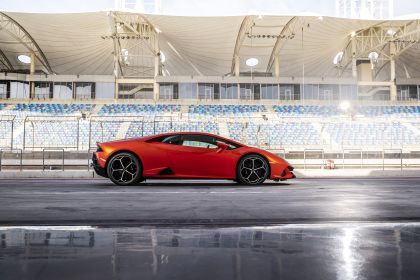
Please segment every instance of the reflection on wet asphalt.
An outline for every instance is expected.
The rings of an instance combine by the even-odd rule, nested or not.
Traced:
[[[0,229],[0,279],[195,279],[384,279],[420,279],[420,223],[374,224],[354,224],[285,225],[265,227],[216,228],[196,227],[177,228],[159,227],[119,228],[69,227],[20,227]]]

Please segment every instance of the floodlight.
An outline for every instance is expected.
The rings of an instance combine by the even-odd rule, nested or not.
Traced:
[[[351,105],[348,101],[342,101],[340,104],[340,109],[343,111],[348,111],[350,109]]]
[[[397,31],[395,31],[392,29],[388,29],[387,31],[387,35],[392,36],[394,36],[396,32]]]
[[[372,64],[377,62],[379,55],[377,52],[370,52],[368,56],[368,57],[370,60]]]
[[[336,65],[340,63],[343,57],[343,53],[344,55],[343,51],[339,51],[341,52],[338,52],[335,56],[333,60],[333,64]]]
[[[253,67],[257,65],[258,65],[259,62],[257,58],[250,58],[246,60],[246,65],[251,66],[249,67]]]
[[[30,64],[31,62],[31,58],[30,56],[21,54],[22,55],[18,55],[18,57],[17,57],[19,61],[25,64]]]

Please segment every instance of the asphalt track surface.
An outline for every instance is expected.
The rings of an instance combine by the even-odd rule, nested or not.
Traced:
[[[267,183],[261,186],[243,186],[227,181],[151,181],[128,187],[119,187],[104,179],[75,180],[33,179],[0,180],[0,225],[106,225],[110,226],[125,225],[252,225],[275,224],[293,224],[343,222],[420,222],[420,178],[386,178],[382,179],[298,179],[285,183]]]

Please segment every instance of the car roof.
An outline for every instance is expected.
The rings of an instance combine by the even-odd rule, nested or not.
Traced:
[[[144,140],[149,140],[155,138],[162,137],[162,136],[181,135],[201,135],[210,136],[222,139],[223,140],[225,140],[241,146],[246,146],[246,145],[231,139],[214,134],[203,132],[167,132],[169,133],[164,133],[158,134],[151,136],[145,138],[148,138]]]

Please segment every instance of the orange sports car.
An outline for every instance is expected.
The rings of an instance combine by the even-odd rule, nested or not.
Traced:
[[[277,181],[295,178],[292,166],[285,160],[269,152],[254,147],[250,147],[232,140],[211,134],[194,132],[174,132],[138,138],[101,143],[97,143],[97,151],[93,154],[92,165],[96,173],[101,176],[110,178],[111,181],[118,185],[131,185],[147,179],[230,179],[242,184],[254,185],[261,184],[268,178]]]

